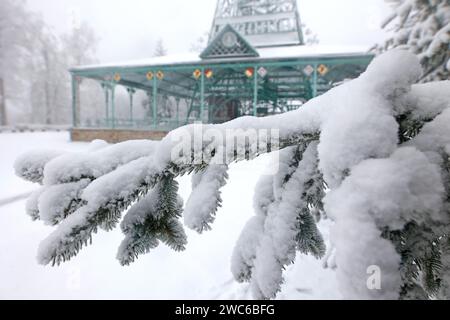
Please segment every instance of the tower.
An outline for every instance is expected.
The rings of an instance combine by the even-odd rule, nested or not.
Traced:
[[[217,6],[212,28],[210,34],[210,43],[224,27],[229,24],[236,30],[254,47],[264,47],[290,45],[303,45],[303,35],[300,18],[297,7],[297,0],[218,0]]]

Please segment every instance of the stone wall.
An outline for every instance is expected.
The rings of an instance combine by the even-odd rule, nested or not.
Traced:
[[[147,139],[154,140],[160,140],[164,138],[169,132],[153,131],[130,130],[94,129],[71,129],[71,140],[76,141],[89,142],[93,140],[98,139],[104,140],[110,143],[116,143],[131,140]]]

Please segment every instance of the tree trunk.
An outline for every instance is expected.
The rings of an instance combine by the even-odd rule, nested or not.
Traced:
[[[45,104],[45,124],[50,125],[52,122],[52,107],[50,104],[50,88],[49,84],[50,76],[50,64],[49,59],[48,52],[45,48],[43,51],[43,55],[46,71],[46,76],[44,80],[44,84]]]
[[[6,126],[8,122],[7,120],[6,107],[6,101],[5,96],[4,83],[2,78],[0,78],[0,125],[2,126]]]

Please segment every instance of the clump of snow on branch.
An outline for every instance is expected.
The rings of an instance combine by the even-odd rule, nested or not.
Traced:
[[[122,265],[128,265],[136,259],[138,255],[147,253],[152,249],[157,247],[160,241],[164,242],[170,246],[175,250],[179,251],[184,250],[187,240],[182,226],[178,220],[182,213],[183,201],[176,193],[177,185],[172,179],[169,183],[173,184],[175,193],[171,195],[164,187],[163,182],[157,185],[140,201],[133,205],[125,216],[121,224],[121,228],[125,237],[118,250],[117,258]],[[165,197],[176,196],[175,207],[170,209],[170,202]],[[161,225],[166,232],[160,232]]]
[[[447,150],[447,154],[450,146],[450,127],[449,123],[450,119],[450,99],[447,104],[447,108],[441,113],[435,117],[433,121],[426,124],[423,128],[420,134],[415,137],[409,144],[416,147],[431,156],[430,152],[436,153],[437,152],[442,152],[443,150]],[[448,81],[448,88],[450,88],[450,81]]]
[[[53,261],[57,257],[56,263],[69,259],[79,251],[79,247],[87,244],[91,239],[91,235],[100,227],[107,230],[111,230],[119,222],[121,213],[124,210],[141,194],[145,194],[149,188],[155,185],[156,181],[155,176],[161,173],[162,169],[152,163],[150,157],[144,157],[130,162],[114,171],[95,180],[84,189],[81,195],[81,199],[85,201],[86,204],[70,215],[58,225],[57,229],[39,245],[38,258],[39,262],[43,264],[47,264]],[[120,206],[113,207],[124,198],[128,200]],[[102,208],[109,208],[113,210],[107,210]]]
[[[260,242],[257,248],[252,277],[253,290],[256,295],[261,292],[260,298],[274,298],[279,290],[283,281],[282,276],[283,267],[292,263],[295,259],[297,246],[296,239],[299,232],[306,231],[298,228],[297,223],[304,213],[300,210],[307,207],[306,199],[302,195],[306,194],[307,188],[306,184],[312,178],[316,171],[317,165],[317,143],[311,143],[304,152],[302,158],[295,171],[291,176],[289,180],[282,188],[280,199],[271,205],[268,210],[264,225],[264,232],[261,236]],[[322,238],[319,241],[323,242]]]
[[[412,113],[412,118],[416,120],[423,120],[432,119],[438,115],[447,108],[450,100],[450,90],[448,90],[450,84],[450,80],[445,81],[435,82],[412,86],[410,91],[403,102],[403,107],[407,110],[404,110]]]
[[[39,199],[42,194],[45,190],[45,187],[40,187],[40,188],[32,193],[29,197],[26,202],[25,209],[26,213],[30,216],[32,220],[38,220],[40,219],[39,208],[38,209],[39,203]]]
[[[250,281],[254,296],[258,298],[274,298],[279,290],[283,282],[282,274],[284,267],[295,261],[296,251],[313,255],[320,258],[325,254],[325,246],[313,220],[311,208],[315,205],[314,200],[322,196],[322,186],[318,189],[312,181],[321,182],[318,171],[317,142],[313,142],[306,147],[291,147],[280,152],[280,169],[275,176],[263,176],[257,187],[254,204],[257,215],[247,223],[234,250],[231,267],[235,279],[239,281]]]
[[[15,162],[14,167],[16,175],[28,181],[38,183],[42,183],[44,176],[44,169],[47,164],[53,159],[63,154],[63,152],[54,150],[35,150],[27,153],[19,157]]]
[[[45,187],[42,193],[39,197],[38,206],[38,210],[40,213],[40,219],[47,224],[52,225],[58,224],[58,223],[63,221],[69,214],[77,209],[80,203],[81,195],[81,191],[89,184],[90,180],[88,179],[83,179],[77,182],[62,184]]]
[[[85,177],[89,177],[94,179],[110,172],[118,167],[131,161],[150,154],[155,146],[155,142],[151,141],[130,141],[122,143],[105,148],[101,143],[102,148],[94,147],[91,148],[91,152],[77,153],[70,153],[63,155],[52,161],[45,166],[44,180],[44,184],[49,185],[67,182],[79,179]],[[99,144],[96,141],[95,145]]]
[[[352,166],[369,157],[386,157],[394,151],[398,142],[398,125],[393,115],[392,105],[395,98],[409,91],[411,84],[420,76],[421,70],[416,58],[412,55],[408,55],[404,51],[396,50],[374,60],[365,73],[361,75],[359,79],[345,84],[326,94],[324,98],[332,106],[322,126],[319,149],[320,168],[329,187],[333,188],[339,185]],[[392,72],[395,68],[398,72]]]
[[[211,230],[211,225],[214,221],[217,210],[221,207],[222,201],[220,189],[225,185],[228,178],[228,165],[212,164],[207,167],[204,171],[194,174],[192,178],[192,192],[186,204],[184,211],[184,222],[186,226],[201,233],[205,230]]]
[[[391,243],[387,240],[380,237],[380,230],[387,228],[391,230],[398,230],[412,220],[420,224],[432,221],[444,222],[445,218],[442,214],[444,195],[445,190],[441,179],[439,167],[429,162],[426,156],[415,148],[405,147],[399,149],[386,159],[377,159],[365,160],[352,169],[349,177],[342,183],[340,187],[328,193],[325,199],[325,208],[327,212],[336,222],[332,235],[332,240],[336,247],[337,253],[337,275],[343,291],[347,293],[347,297],[357,299],[393,299],[398,298],[401,282],[399,270],[400,257]],[[369,290],[366,284],[368,277],[367,272],[368,266],[378,266],[382,271],[381,290]]]

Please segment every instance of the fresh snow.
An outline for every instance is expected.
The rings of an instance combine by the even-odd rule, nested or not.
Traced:
[[[192,178],[192,192],[186,204],[184,211],[184,222],[186,226],[201,233],[205,230],[211,230],[211,224],[215,221],[216,208],[221,205],[221,188],[226,185],[228,166],[226,165],[213,165],[215,164],[209,166],[204,172],[194,174]]]
[[[282,282],[295,281],[282,271],[296,258],[296,249],[320,256],[324,253],[322,240],[316,237],[310,214],[298,216],[296,210],[308,211],[308,205],[319,208],[318,200],[324,197],[325,211],[335,222],[331,228],[332,242],[323,264],[337,267],[336,278],[344,298],[375,298],[394,299],[398,297],[401,281],[399,269],[400,257],[393,243],[379,236],[383,229],[400,230],[410,221],[427,224],[445,222],[444,172],[442,151],[448,150],[450,133],[448,124],[450,113],[447,97],[449,81],[427,85],[414,85],[421,76],[422,70],[418,58],[406,50],[396,49],[377,57],[359,78],[348,82],[307,103],[296,111],[266,118],[243,117],[224,124],[203,126],[239,142],[238,151],[246,144],[242,128],[256,132],[260,129],[279,128],[279,136],[282,142],[301,136],[307,139],[320,133],[320,142],[309,144],[299,163],[292,162],[296,149],[292,147],[273,154],[281,155],[280,170],[273,178],[262,177],[262,183],[270,183],[274,189],[258,188],[254,203],[256,214],[246,225],[233,251],[231,267],[236,281],[249,280],[253,298],[274,298],[279,291],[283,294]],[[87,147],[91,152],[71,153],[55,158],[38,155],[30,173],[23,166],[25,155],[16,164],[16,172],[32,181],[40,181],[44,171],[44,189],[38,201],[34,195],[27,205],[31,217],[45,203],[47,188],[54,184],[63,183],[61,194],[75,192],[81,203],[76,212],[64,219],[39,246],[38,261],[46,265],[56,257],[71,256],[78,251],[77,243],[90,241],[90,232],[83,231],[90,226],[109,229],[108,225],[97,225],[91,221],[101,207],[113,206],[125,200],[125,206],[132,205],[138,193],[147,193],[147,186],[154,186],[171,163],[183,168],[183,161],[193,147],[189,138],[196,135],[202,126],[190,125],[173,131],[160,142],[150,145],[130,158],[122,159],[122,150],[127,144],[108,147],[97,142]],[[249,163],[233,164],[234,149],[228,149],[223,140],[216,139],[207,146],[193,145],[195,160],[204,147],[218,151],[215,157],[227,155],[225,165],[230,165],[230,183],[221,189],[227,178],[227,166],[215,167],[215,163],[200,175],[194,175],[192,187],[181,180],[183,198],[194,190],[187,202],[186,224],[197,231],[206,230],[217,215],[218,230],[223,215],[241,226],[227,225],[226,234],[217,245],[207,238],[218,234],[215,229],[200,240],[209,246],[203,253],[207,258],[219,252],[222,256],[229,252],[228,242],[231,230],[242,229],[244,218],[252,210],[240,201],[250,189],[248,174],[263,174],[257,165],[270,160],[271,156],[265,156],[253,161],[247,174],[238,171]],[[420,134],[407,143],[399,145],[399,125],[394,116],[411,112],[412,118],[436,118],[424,126]],[[96,158],[100,169],[97,174],[77,165],[66,173],[71,163],[60,159],[76,158],[84,154],[83,163]],[[371,266],[384,271],[381,290],[370,290],[365,281]],[[70,185],[72,176],[80,178],[87,176],[97,178],[78,195],[77,187]],[[140,221],[140,207],[147,205],[145,199],[131,209],[123,225],[126,233],[128,221]],[[306,238],[297,240],[296,221],[303,225]],[[330,189],[326,197],[314,183],[322,184],[322,178]],[[62,202],[51,203],[60,209],[69,205],[61,195]],[[232,183],[246,177],[245,189]],[[225,206],[214,215],[223,194]],[[236,194],[227,200],[227,191],[231,186]],[[241,129],[229,137],[226,133],[231,129]],[[256,145],[256,135],[248,141],[250,146]],[[59,219],[59,209],[49,219]],[[258,152],[250,148],[250,158]],[[238,207],[231,214],[228,206]],[[204,211],[198,210],[203,202],[206,206]],[[316,203],[306,200],[310,194]],[[189,249],[180,256],[189,256]],[[133,237],[125,242],[125,249]],[[119,257],[127,256],[127,249]],[[53,178],[63,172],[62,178]]]
[[[392,32],[392,36],[381,46],[377,46],[378,50],[384,51],[396,47],[400,47],[408,49],[417,56],[424,67],[425,73],[420,82],[427,82],[439,80],[445,80],[449,78],[448,70],[450,35],[450,2],[447,0],[424,1],[420,0],[404,0],[400,1],[390,1],[394,10],[383,23],[383,28],[390,28]]]
[[[241,162],[230,166],[228,183],[222,190],[223,206],[218,212],[214,227],[210,232],[200,235],[187,229],[188,243],[186,252],[176,253],[162,245],[141,257],[129,267],[122,267],[114,258],[124,237],[119,227],[109,233],[101,232],[94,236],[95,245],[83,249],[77,257],[59,267],[40,266],[36,259],[36,252],[40,242],[53,230],[40,221],[33,222],[25,212],[25,200],[3,204],[2,200],[39,190],[38,186],[14,176],[13,162],[24,152],[34,150],[38,146],[53,150],[60,150],[72,152],[95,152],[103,148],[102,144],[70,143],[68,133],[32,133],[10,134],[0,134],[0,147],[5,150],[0,159],[0,171],[2,182],[0,186],[0,224],[5,226],[0,236],[0,298],[7,299],[212,299],[251,299],[249,286],[234,282],[230,269],[230,259],[235,244],[247,220],[253,215],[252,202],[254,187],[260,175],[271,160],[269,156],[263,156],[250,162]],[[322,268],[322,262],[312,257],[299,255],[295,264],[288,267],[285,276],[287,280],[277,298],[282,299],[340,299],[334,271]],[[179,179],[181,196],[187,200],[191,190],[191,179],[187,176]],[[319,225],[326,240],[331,221],[322,221]]]
[[[350,56],[354,55],[359,56],[367,53],[370,48],[358,46],[341,46],[319,45],[303,46],[287,46],[281,47],[259,48],[256,49],[259,54],[261,59],[292,58],[333,57]],[[72,69],[75,71],[87,70],[99,68],[120,67],[143,67],[158,66],[178,64],[190,64],[201,63],[202,61],[198,53],[186,53],[184,54],[177,54],[130,61],[83,66],[78,66]],[[227,59],[217,59],[216,61],[222,61]],[[233,61],[240,60],[235,58],[234,57]]]
[[[450,95],[450,80],[442,81],[422,84],[420,85],[413,85],[406,99],[406,105],[412,113],[416,119],[432,119],[438,115],[447,108],[449,107]]]
[[[45,185],[49,185],[66,182],[83,177],[91,177],[96,178],[101,176],[114,170],[121,165],[137,159],[151,154],[155,146],[155,142],[147,140],[142,141],[129,141],[117,144],[107,148],[96,140],[89,147],[86,152],[68,153],[49,162],[45,169],[44,173],[45,177],[43,181]],[[20,160],[18,164],[23,163]]]
[[[393,245],[379,236],[383,228],[401,229],[408,221],[442,221],[443,193],[438,150],[427,149],[426,144],[442,150],[448,148],[448,105],[446,98],[448,81],[431,85],[415,85],[422,72],[418,58],[406,50],[396,49],[377,57],[359,78],[348,82],[310,101],[297,111],[264,118],[243,117],[224,124],[203,126],[227,137],[230,129],[240,129],[230,137],[238,141],[238,151],[245,146],[244,128],[256,132],[260,129],[279,128],[280,141],[287,141],[294,137],[320,134],[320,142],[311,144],[297,168],[292,167],[290,149],[281,151],[280,172],[272,179],[273,191],[262,189],[262,195],[254,199],[257,216],[248,223],[234,250],[232,268],[234,277],[239,281],[250,280],[253,296],[259,298],[274,298],[283,282],[283,269],[296,258],[296,248],[319,255],[323,254],[321,239],[313,239],[315,248],[294,242],[296,215],[295,209],[305,208],[303,196],[297,198],[310,179],[319,181],[323,178],[330,191],[325,200],[327,211],[336,222],[332,229],[333,247],[324,264],[334,266],[337,262],[337,278],[344,298],[397,298],[399,291],[399,257]],[[94,151],[66,154],[56,158],[39,156],[30,173],[22,169],[23,157],[17,162],[16,171],[33,181],[41,179],[42,165],[48,160],[44,173],[44,188],[60,183],[71,184],[71,177],[97,177],[79,196],[82,202],[79,208],[60,223],[55,229],[39,246],[38,262],[48,264],[64,255],[70,257],[76,253],[78,244],[90,241],[90,232],[83,231],[87,226],[110,228],[90,222],[100,208],[114,205],[124,200],[127,207],[137,200],[136,195],[147,192],[147,186],[153,186],[171,162],[181,166],[193,147],[189,138],[194,136],[202,126],[192,125],[174,130],[162,141],[143,148],[132,157],[121,158],[128,144],[145,142],[130,142],[110,147],[97,143],[87,148]],[[193,192],[187,202],[186,224],[198,232],[208,228],[215,216],[215,209],[221,202],[221,189],[226,179],[226,167],[220,168],[213,165],[200,176],[194,176]],[[398,124],[394,116],[411,110],[419,118],[442,112],[436,119],[425,126],[420,134],[407,145],[398,147]],[[374,293],[364,284],[369,265],[383,267],[389,284]],[[232,165],[234,152],[223,140],[215,139],[208,147],[225,153],[227,165]],[[32,196],[28,207],[31,217],[36,213],[36,199]],[[370,188],[365,189],[367,181],[376,181],[380,192],[372,192]],[[202,150],[202,145],[194,144],[195,159]],[[238,204],[243,195],[239,194],[227,201]],[[429,213],[429,217],[417,215],[416,208]],[[90,172],[92,159],[100,170]],[[256,145],[257,134],[248,141],[250,146]],[[373,254],[365,259],[367,247],[373,248]],[[400,170],[401,164],[409,162],[409,170]],[[271,199],[265,206],[261,198],[266,195]],[[307,226],[311,224],[306,216],[301,223]],[[401,204],[398,200],[406,201],[405,208],[397,209]],[[426,88],[431,90],[416,100]],[[377,173],[378,170],[387,171],[387,176]],[[59,219],[57,209],[51,218]],[[250,157],[255,156],[257,150],[250,150]],[[435,91],[435,99],[430,98],[430,91]],[[71,205],[62,201],[57,207]],[[365,230],[364,236],[358,237],[360,230]],[[313,178],[319,168],[321,176]],[[38,209],[41,205],[42,195],[37,202]],[[355,255],[358,263],[353,263],[351,258]],[[286,174],[291,176],[290,181],[285,181]],[[312,187],[312,194],[319,189]],[[382,193],[390,189],[388,196]],[[77,159],[72,166],[71,158]]]
[[[255,297],[259,298],[275,296],[283,280],[282,270],[279,266],[280,264],[289,265],[291,261],[294,261],[296,256],[296,243],[295,239],[298,231],[296,227],[298,216],[298,208],[305,206],[304,199],[301,195],[306,192],[305,187],[306,182],[311,179],[317,169],[317,142],[313,142],[308,146],[298,167],[292,175],[292,177],[283,188],[283,193],[278,202],[269,206],[267,213],[267,217],[264,222],[264,231],[257,234],[260,238],[256,243],[254,263],[247,261],[247,263],[254,266],[252,273],[252,287]],[[241,241],[238,248],[239,250],[248,245]],[[248,231],[252,233],[247,226],[245,233]],[[254,243],[248,243],[253,247]],[[264,294],[260,296],[259,292]],[[260,229],[260,225],[256,226]]]
[[[337,222],[332,232],[332,241],[339,253],[337,257],[337,274],[342,292],[346,292],[347,297],[353,299],[396,299],[400,290],[401,281],[399,271],[400,256],[391,242],[380,237],[380,228],[387,226],[392,230],[400,230],[407,222],[413,220],[428,225],[432,222],[446,222],[441,215],[445,191],[438,166],[431,164],[423,153],[411,147],[404,147],[398,149],[390,158],[365,160],[352,169],[350,177],[344,181],[339,188],[328,193],[325,199],[325,211]],[[381,281],[382,290],[367,290],[367,266],[376,266],[383,270]]]

